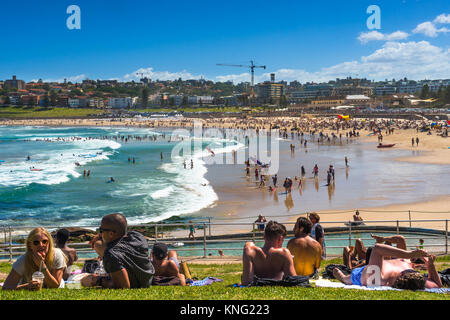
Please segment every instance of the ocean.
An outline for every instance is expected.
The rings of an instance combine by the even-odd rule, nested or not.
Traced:
[[[183,144],[194,150],[188,136],[174,135],[168,130],[133,128],[21,127],[0,127],[0,225],[15,226],[98,226],[102,216],[119,211],[126,216],[129,224],[136,224],[160,221],[175,216],[187,216],[198,211],[215,205],[218,197],[205,175],[208,169],[202,157],[210,154],[205,148],[209,146],[217,155],[243,146],[236,142],[212,138],[204,139],[201,144],[201,149],[195,152],[188,158],[179,156],[171,157],[172,150],[176,144]],[[193,169],[189,168],[191,157],[194,164]],[[112,176],[115,182],[107,183]],[[183,163],[186,159],[186,170]]]

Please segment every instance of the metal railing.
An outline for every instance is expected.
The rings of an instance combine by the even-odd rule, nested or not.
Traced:
[[[146,227],[154,228],[154,237],[147,237],[150,246],[157,242],[163,242],[170,245],[183,256],[182,253],[195,251],[200,252],[206,258],[211,251],[242,251],[245,242],[262,242],[264,233],[258,229],[258,223],[254,222],[230,223],[212,223],[210,219],[192,221],[197,231],[202,230],[202,235],[191,240],[186,235],[186,229],[191,223],[159,223],[140,225],[133,227]],[[342,249],[346,246],[351,246],[355,239],[374,241],[373,239],[361,237],[360,233],[385,233],[403,235],[407,241],[422,239],[434,242],[430,244],[423,244],[424,248],[431,248],[434,253],[443,253],[448,254],[448,219],[432,219],[410,220],[364,220],[364,225],[355,225],[355,221],[331,221],[321,222],[325,229],[326,235],[326,249]],[[0,227],[0,260],[12,260],[25,253],[26,245],[17,241],[18,236],[14,234],[22,231],[22,239],[32,227]],[[87,255],[95,255],[94,250],[85,242],[83,243],[70,243],[70,246],[75,248],[80,256]],[[435,229],[411,228],[412,223],[443,225],[440,230]],[[239,233],[225,232],[219,228],[231,229],[235,230],[244,229]],[[335,234],[348,234],[346,238],[335,238]],[[293,227],[296,222],[286,222],[285,225]],[[55,230],[59,227],[48,227],[48,231]],[[176,247],[177,243],[182,242],[184,246]],[[290,230],[287,237],[294,236]],[[418,246],[409,244],[409,249]],[[337,245],[332,244],[337,241],[341,243]],[[212,235],[214,229],[219,229]],[[232,246],[232,244],[241,244],[238,246]],[[84,227],[94,230],[96,228]],[[406,227],[401,225],[406,223]],[[168,226],[171,230],[167,231]]]

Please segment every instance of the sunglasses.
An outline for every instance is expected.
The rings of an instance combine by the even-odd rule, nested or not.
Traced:
[[[34,240],[33,243],[33,245],[37,246],[42,243],[43,245],[47,245],[49,241],[50,240],[44,240],[40,241],[38,240]]]
[[[117,232],[115,230],[103,228],[99,228],[99,233],[108,232]]]

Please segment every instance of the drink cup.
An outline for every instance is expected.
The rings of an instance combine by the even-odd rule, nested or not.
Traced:
[[[44,275],[42,272],[36,271],[38,272],[33,273],[32,277],[32,281],[36,281],[40,283],[39,284],[37,291],[43,290],[42,289],[42,288],[45,276]]]

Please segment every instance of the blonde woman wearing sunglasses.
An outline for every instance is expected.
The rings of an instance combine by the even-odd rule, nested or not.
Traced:
[[[4,283],[3,290],[19,290],[23,289],[30,290],[38,290],[40,286],[39,282],[31,280],[33,273],[40,270],[44,275],[43,288],[57,288],[61,287],[63,274],[66,267],[66,258],[63,252],[59,249],[54,247],[53,240],[49,232],[43,228],[35,228],[29,234],[26,241],[26,253],[17,259],[17,261],[13,264],[12,269]]]

